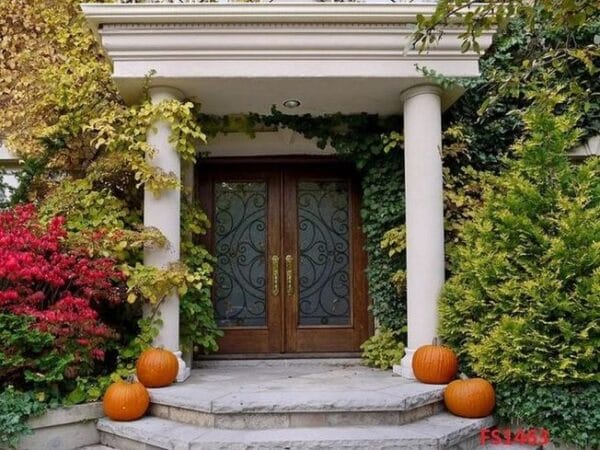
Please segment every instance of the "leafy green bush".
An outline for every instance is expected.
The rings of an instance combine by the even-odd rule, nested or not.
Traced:
[[[211,296],[212,276],[214,258],[203,245],[200,245],[192,239],[184,239],[181,245],[182,260],[194,273],[203,273],[203,279],[189,288],[181,297],[180,301],[181,327],[180,332],[182,348],[187,351],[202,351],[206,353],[218,350],[217,338],[225,334],[217,326],[214,315],[214,309]],[[183,202],[181,230],[182,235],[187,235],[197,236],[206,234],[210,226],[210,221],[205,213],[187,202]]]
[[[517,422],[519,426],[528,426],[543,427],[549,430],[552,439],[575,444],[583,448],[600,448],[600,388],[600,383],[583,383],[567,386],[546,386],[518,383],[503,383],[498,385],[496,389],[498,406],[496,412],[503,422]]]
[[[47,407],[46,403],[39,400],[34,392],[20,392],[9,386],[0,393],[0,448],[11,447],[16,447],[21,436],[31,432],[25,421],[30,417],[40,415],[46,411]]]
[[[105,188],[95,186],[89,179],[76,180],[63,180],[44,201],[41,208],[41,217],[45,222],[56,215],[64,216],[66,220],[65,227],[69,232],[68,239],[74,245],[85,247],[90,253],[113,257],[122,264],[126,273],[130,274],[130,286],[135,284],[137,288],[130,291],[144,290],[150,294],[145,300],[153,302],[159,284],[169,289],[171,284],[161,282],[168,279],[174,280],[177,288],[183,283],[176,281],[183,277],[180,269],[171,274],[167,271],[157,276],[157,270],[141,265],[143,244],[164,245],[164,237],[157,229],[143,229],[140,225],[140,212],[135,208],[129,208],[126,202],[118,198]],[[181,340],[185,351],[197,346],[205,351],[214,351],[218,349],[217,338],[222,335],[215,322],[210,292],[212,265],[213,260],[206,248],[195,241],[195,237],[206,233],[210,225],[208,216],[196,206],[184,201],[182,205],[181,233],[183,238],[181,243],[182,261],[197,282],[187,282],[180,288]],[[123,336],[133,328],[136,332],[135,322],[138,317],[126,317],[119,330]],[[129,297],[131,303],[136,302],[139,296],[137,291]]]
[[[136,221],[135,215],[131,214],[124,202],[118,199],[106,188],[94,190],[91,182],[85,179],[77,180],[67,180],[61,181],[44,200],[40,209],[40,217],[46,222],[58,215],[66,218],[65,226],[69,232],[78,232],[91,229],[111,229],[122,228],[127,224]]]
[[[579,132],[575,127],[579,116],[570,109],[561,115],[551,114],[561,95],[548,94],[548,105],[536,106],[523,116],[529,134],[513,148],[520,159],[510,163],[508,171],[493,181],[484,193],[484,204],[464,230],[463,243],[452,256],[455,273],[446,285],[441,301],[441,338],[457,350],[465,369],[496,382],[529,382],[559,384],[600,380],[600,159],[593,158],[578,166],[570,165],[566,152],[577,143]]]
[[[497,414],[505,421],[516,421],[522,425],[548,428],[553,440],[595,447],[600,444],[600,414],[597,406],[600,401],[600,160],[592,157],[579,166],[570,164],[566,152],[577,144],[580,133],[575,126],[580,116],[571,108],[565,108],[561,92],[547,92],[545,100],[539,100],[523,116],[527,134],[513,146],[518,159],[510,162],[506,173],[493,179],[485,189],[483,205],[475,212],[473,221],[464,227],[461,243],[451,255],[454,274],[446,284],[441,300],[440,336],[458,352],[463,371],[485,377],[497,385]]]
[[[404,345],[399,340],[399,333],[386,329],[379,329],[376,333],[361,345],[363,361],[366,365],[386,370],[390,368],[395,364],[399,364],[404,354]]]
[[[65,380],[65,371],[73,361],[74,355],[70,353],[61,352],[54,345],[55,338],[52,334],[34,328],[34,317],[0,313],[0,387],[5,388],[7,383],[28,386],[36,391],[42,400],[49,394],[59,395],[59,388]]]

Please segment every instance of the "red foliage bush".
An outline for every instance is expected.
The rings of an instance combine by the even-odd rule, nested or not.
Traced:
[[[40,224],[34,205],[26,205],[0,212],[0,313],[9,313],[29,316],[35,319],[34,326],[41,331],[50,333],[55,337],[54,346],[61,352],[67,352],[75,357],[74,363],[66,375],[73,377],[78,375],[77,366],[104,359],[106,346],[116,337],[115,331],[101,321],[99,311],[107,305],[115,305],[122,302],[122,291],[119,287],[124,277],[111,258],[90,258],[83,249],[70,249],[66,243],[66,232],[63,218],[56,217],[46,225]]]

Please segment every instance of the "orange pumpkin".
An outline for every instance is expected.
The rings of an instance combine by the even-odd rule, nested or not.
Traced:
[[[142,353],[138,359],[136,365],[136,374],[138,379],[144,386],[152,388],[168,386],[174,381],[178,373],[179,365],[176,356],[171,352],[167,350],[158,348],[150,348]]]
[[[431,384],[444,384],[448,383],[455,378],[458,368],[458,360],[456,355],[453,350],[448,347],[437,344],[437,339],[434,339],[433,344],[419,347],[413,356],[412,363],[413,371],[416,379],[424,383]]]
[[[444,395],[444,401],[447,408],[450,412],[458,416],[469,418],[479,418],[487,416],[491,414],[495,406],[495,391],[491,384],[486,380],[478,378],[456,380],[450,383],[445,390]]]
[[[124,421],[136,420],[143,416],[148,408],[150,401],[149,395],[145,387],[140,382],[126,382],[120,381],[110,385],[104,396],[103,403],[104,412],[111,420]]]

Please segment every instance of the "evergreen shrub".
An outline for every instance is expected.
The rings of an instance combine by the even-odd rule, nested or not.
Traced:
[[[464,371],[484,377],[496,383],[499,393],[499,415],[506,420],[520,418],[533,426],[553,428],[555,437],[584,445],[600,442],[600,435],[590,436],[590,429],[600,430],[600,420],[595,412],[581,421],[583,405],[590,405],[590,398],[597,399],[600,375],[600,158],[590,158],[578,166],[569,162],[567,151],[577,145],[580,132],[576,127],[578,115],[570,109],[560,111],[561,95],[549,93],[546,100],[524,112],[525,136],[514,145],[516,160],[509,162],[505,173],[493,179],[485,189],[483,204],[463,230],[462,242],[451,255],[453,272],[442,293],[440,334],[443,340],[457,351]]]

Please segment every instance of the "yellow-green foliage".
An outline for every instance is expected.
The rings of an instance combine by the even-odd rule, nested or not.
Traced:
[[[548,91],[566,92],[565,105],[576,105],[582,113],[577,124],[588,137],[600,133],[600,114],[598,65],[600,50],[597,40],[600,33],[600,11],[597,6],[597,0],[542,0],[533,2],[521,0],[492,0],[475,4],[461,0],[437,1],[435,13],[430,17],[419,17],[415,39],[421,44],[437,40],[444,26],[455,20],[463,20],[466,30],[459,37],[463,42],[463,48],[477,49],[482,32],[497,26],[493,45],[480,59],[481,78],[458,80],[423,68],[424,73],[445,87],[460,84],[467,91],[444,115],[445,128],[443,143],[446,240],[451,246],[459,242],[459,235],[462,225],[471,219],[473,211],[481,202],[482,185],[486,183],[487,174],[496,174],[504,168],[503,158],[512,154],[511,146],[524,132],[518,112],[545,96]]]
[[[578,166],[570,165],[566,152],[577,142],[580,132],[575,126],[579,114],[571,107],[559,116],[554,111],[565,100],[559,93],[546,92],[546,102],[539,101],[523,116],[527,135],[514,146],[519,160],[510,163],[506,173],[496,178],[485,191],[483,206],[475,212],[473,221],[465,226],[462,241],[452,256],[453,275],[446,284],[441,300],[440,336],[456,349],[466,370],[500,383],[528,382],[558,384],[600,380],[600,159],[593,158]]]
[[[40,203],[42,217],[47,218],[59,214],[66,217],[70,240],[85,247],[91,253],[115,257],[128,277],[129,302],[141,300],[157,305],[172,291],[186,296],[188,302],[210,302],[207,291],[211,281],[210,257],[203,248],[191,250],[191,242],[196,234],[205,232],[205,217],[199,212],[190,216],[195,222],[182,235],[185,262],[162,269],[143,266],[141,260],[143,247],[165,245],[165,240],[158,230],[143,229],[141,222],[141,188],[157,193],[165,189],[181,189],[180,180],[152,166],[148,161],[155,151],[146,141],[146,135],[156,120],[168,121],[172,128],[171,138],[183,161],[194,162],[197,144],[204,141],[205,137],[195,117],[194,104],[171,101],[151,104],[146,97],[137,105],[124,105],[111,78],[111,66],[101,51],[79,8],[79,0],[9,0],[0,3],[0,134],[6,138],[9,146],[31,169],[27,187],[21,199]],[[188,306],[182,309],[182,319],[196,324],[203,320],[205,330],[215,333],[208,312],[198,316],[198,310]],[[208,347],[215,348],[214,339]]]
[[[404,355],[404,344],[399,341],[399,333],[388,329],[378,329],[376,333],[361,345],[362,353],[362,359],[366,365],[386,370],[399,363]]]
[[[156,120],[166,120],[171,125],[172,131],[171,139],[184,161],[195,162],[196,142],[205,142],[206,137],[202,132],[192,113],[194,106],[191,102],[183,103],[171,100],[155,105],[147,101],[140,105],[135,105],[124,109],[109,111],[102,116],[91,120],[86,130],[93,132],[94,136],[91,143],[96,150],[101,152],[106,157],[91,165],[89,177],[97,181],[103,181],[107,172],[114,169],[119,170],[115,165],[122,164],[133,172],[137,187],[144,186],[154,194],[166,189],[181,189],[181,183],[170,174],[149,165],[146,159],[155,155],[155,150],[147,143],[146,135]]]
[[[154,152],[145,142],[146,134],[152,122],[161,117],[173,125],[173,140],[184,160],[194,160],[196,142],[205,138],[192,114],[193,104],[168,101],[153,106],[145,99],[140,105],[126,106],[118,94],[111,78],[111,66],[102,53],[81,12],[78,0],[44,0],[36,1],[14,0],[0,3],[0,34],[2,38],[0,50],[0,133],[7,138],[9,146],[23,158],[38,158],[51,152],[46,163],[48,171],[66,173],[123,188],[133,184],[135,179],[139,185],[144,184],[154,192],[178,186],[178,181],[150,166],[144,158]],[[44,197],[48,177],[46,172],[38,176],[30,193],[31,199]]]
[[[52,136],[64,139],[64,145],[71,151],[57,156],[53,163],[57,167],[74,167],[78,164],[84,164],[93,158],[92,149],[88,144],[91,137],[83,132],[83,128],[90,120],[103,114],[108,110],[117,110],[123,107],[110,76],[110,65],[102,55],[79,10],[79,2],[75,0],[41,0],[33,2],[26,0],[12,0],[0,2],[0,28],[1,42],[0,73],[0,128],[13,148],[23,156],[36,156],[44,151],[40,136]]]
[[[597,2],[593,0],[538,0],[534,2],[527,0],[489,0],[485,2],[476,2],[461,0],[447,0],[439,2],[434,13],[429,18],[421,14],[417,16],[418,30],[414,38],[415,43],[421,47],[426,47],[440,37],[439,26],[448,24],[459,18],[466,30],[458,36],[463,40],[462,51],[480,51],[479,38],[483,32],[496,28],[504,29],[512,18],[519,16],[523,18],[523,27],[529,31],[534,30],[539,24],[540,16],[552,24],[550,30],[576,30],[585,25],[588,20],[598,12]]]
[[[386,250],[389,258],[400,257],[405,258],[406,248],[406,228],[404,224],[403,226],[396,227],[389,230],[385,233],[380,243],[381,249]],[[391,281],[400,295],[406,290],[406,270],[401,269],[393,273],[390,281]]]
[[[64,180],[56,185],[49,196],[45,199],[39,212],[41,219],[46,222],[56,215],[61,215],[66,218],[65,227],[69,232],[76,233],[89,229],[117,229],[125,227],[129,223],[139,221],[139,217],[130,211],[124,201],[117,198],[107,188],[93,189],[92,184],[87,178],[77,180]]]

